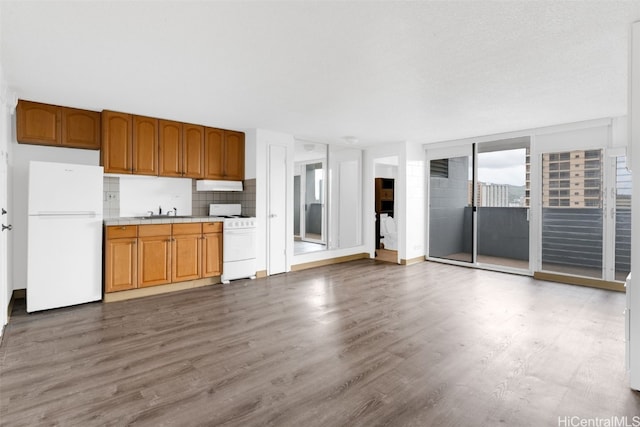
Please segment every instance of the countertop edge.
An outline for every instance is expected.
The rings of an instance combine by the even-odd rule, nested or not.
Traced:
[[[223,222],[223,218],[204,216],[193,216],[195,217],[179,218],[171,218],[173,217],[144,219],[127,217],[113,218],[104,219],[103,222],[105,226],[132,225],[162,224],[184,223],[203,222]]]

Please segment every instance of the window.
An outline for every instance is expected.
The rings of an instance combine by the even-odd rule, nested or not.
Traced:
[[[598,171],[601,167],[601,163],[600,160],[589,160],[585,161],[585,169],[598,169]]]
[[[588,150],[590,151],[585,151],[585,158],[588,159],[600,159],[600,156],[601,150]]]
[[[449,174],[449,159],[440,159],[436,160],[431,160],[430,165],[430,176],[436,178],[434,177],[441,178],[448,178]]]

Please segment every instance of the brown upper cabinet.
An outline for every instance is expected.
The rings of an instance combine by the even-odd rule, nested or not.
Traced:
[[[133,118],[133,173],[145,175],[158,175],[158,119],[149,117],[138,116],[134,115]]]
[[[17,142],[33,144],[59,146],[71,148],[94,149],[101,149],[100,129],[101,125],[100,113],[92,111],[58,106],[28,101],[19,100],[17,108]]]
[[[204,141],[205,129],[203,126],[187,124],[183,124],[183,176],[193,178],[204,178]]]
[[[165,120],[159,120],[159,152],[158,156],[159,160],[159,166],[158,168],[160,176],[175,177],[181,177],[183,173],[183,124],[178,122]]]
[[[103,144],[101,156],[105,173],[136,174],[203,179],[244,180],[245,135],[241,132],[220,129],[105,110],[102,114],[102,138]]]
[[[244,152],[245,138],[244,133],[240,132],[224,130],[212,128],[205,128],[205,171],[204,178],[209,179],[240,180],[244,180]]]
[[[102,130],[103,146],[101,156],[105,173],[113,173],[151,175],[158,175],[158,119],[104,110],[102,114]]]
[[[165,120],[159,120],[159,176],[178,177],[202,178],[203,174],[204,156],[203,157],[204,145],[204,127],[200,126]]]
[[[102,136],[103,144],[101,154],[101,163],[104,168],[104,173],[114,173],[131,174],[133,169],[133,153],[132,130],[132,115],[130,114],[108,111],[102,111]]]

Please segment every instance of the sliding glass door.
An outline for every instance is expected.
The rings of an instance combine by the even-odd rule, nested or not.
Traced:
[[[603,182],[604,174],[603,149],[592,149],[542,153],[542,270],[549,272],[589,277],[603,279],[603,245],[604,217]]]
[[[529,145],[529,137],[475,144],[459,150],[453,155],[433,158],[429,162],[429,257],[496,267],[503,270],[529,270],[529,211],[527,193],[527,164]]]
[[[460,155],[430,160],[429,205],[429,256],[432,257],[470,263],[474,262],[473,249],[473,217],[472,213],[473,181],[473,160],[470,147],[467,155]]]
[[[510,269],[529,270],[529,236],[530,232],[529,211],[529,200],[526,194],[528,179],[529,137],[477,144],[477,163],[476,198],[475,203],[477,214],[477,263],[495,265]]]
[[[471,143],[454,147],[427,148],[428,172],[428,257],[503,271],[532,274],[556,280],[561,276],[575,276],[571,283],[622,282],[630,271],[631,231],[631,179],[622,147],[610,147],[610,130],[606,125],[558,132],[511,138]]]

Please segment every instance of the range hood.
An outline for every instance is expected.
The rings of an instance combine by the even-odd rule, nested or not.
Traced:
[[[243,191],[243,181],[213,180],[196,180],[196,191],[239,191]]]

